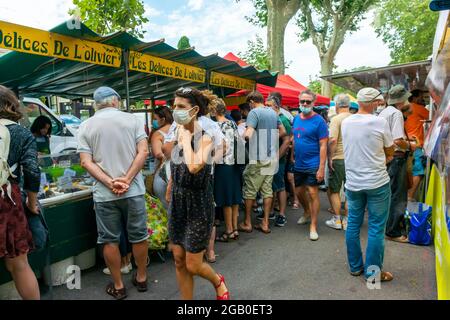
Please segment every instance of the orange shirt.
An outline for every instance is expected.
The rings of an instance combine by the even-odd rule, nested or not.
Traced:
[[[424,123],[420,120],[429,120],[429,112],[424,106],[414,103],[410,103],[410,106],[412,114],[408,116],[405,122],[405,129],[409,138],[412,139],[415,137],[417,138],[420,146],[422,146],[424,141],[424,132],[423,125]]]

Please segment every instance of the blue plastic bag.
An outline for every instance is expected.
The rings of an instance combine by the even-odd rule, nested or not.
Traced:
[[[432,225],[431,220],[432,207],[422,203],[418,202],[409,202],[407,208],[406,213],[406,217],[409,222],[409,227],[408,238],[410,243],[418,245],[430,245],[432,241],[431,232]]]

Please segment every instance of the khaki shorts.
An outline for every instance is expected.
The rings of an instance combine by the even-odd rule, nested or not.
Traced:
[[[243,174],[244,183],[243,192],[243,198],[245,199],[252,200],[256,199],[257,193],[260,192],[263,199],[269,198],[273,197],[272,185],[273,179],[273,174],[266,174],[274,171],[270,169],[270,165],[276,165],[272,162],[261,162],[259,161],[255,164],[248,164]]]

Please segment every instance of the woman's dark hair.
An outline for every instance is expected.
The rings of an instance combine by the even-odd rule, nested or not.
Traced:
[[[170,107],[164,106],[157,106],[154,110],[154,114],[155,114],[160,118],[165,120],[165,124],[172,124],[174,120],[173,119],[172,113],[169,108]]]
[[[22,118],[22,114],[19,110],[20,106],[19,102],[14,92],[4,86],[0,85],[0,118],[7,119],[15,122]]]
[[[230,115],[236,123],[240,121],[241,119],[242,121],[242,115],[240,111],[235,109],[231,111]]]
[[[41,115],[36,118],[30,128],[30,131],[34,134],[40,134],[40,130],[44,128],[47,124],[50,126],[48,132],[48,134],[51,134],[52,130],[52,124],[50,119],[46,116]]]
[[[211,100],[206,94],[202,92],[197,89],[188,87],[184,88],[182,87],[175,91],[175,97],[183,98],[187,99],[192,106],[197,106],[199,107],[199,111],[197,115],[197,117],[203,116],[208,114],[209,113],[209,109],[208,107],[211,102]]]

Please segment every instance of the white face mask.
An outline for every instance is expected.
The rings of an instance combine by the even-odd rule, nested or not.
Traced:
[[[195,115],[195,114],[192,116],[189,115],[189,113],[193,108],[192,108],[188,110],[174,110],[173,113],[173,117],[175,122],[181,125],[185,125],[191,122],[191,121]]]

